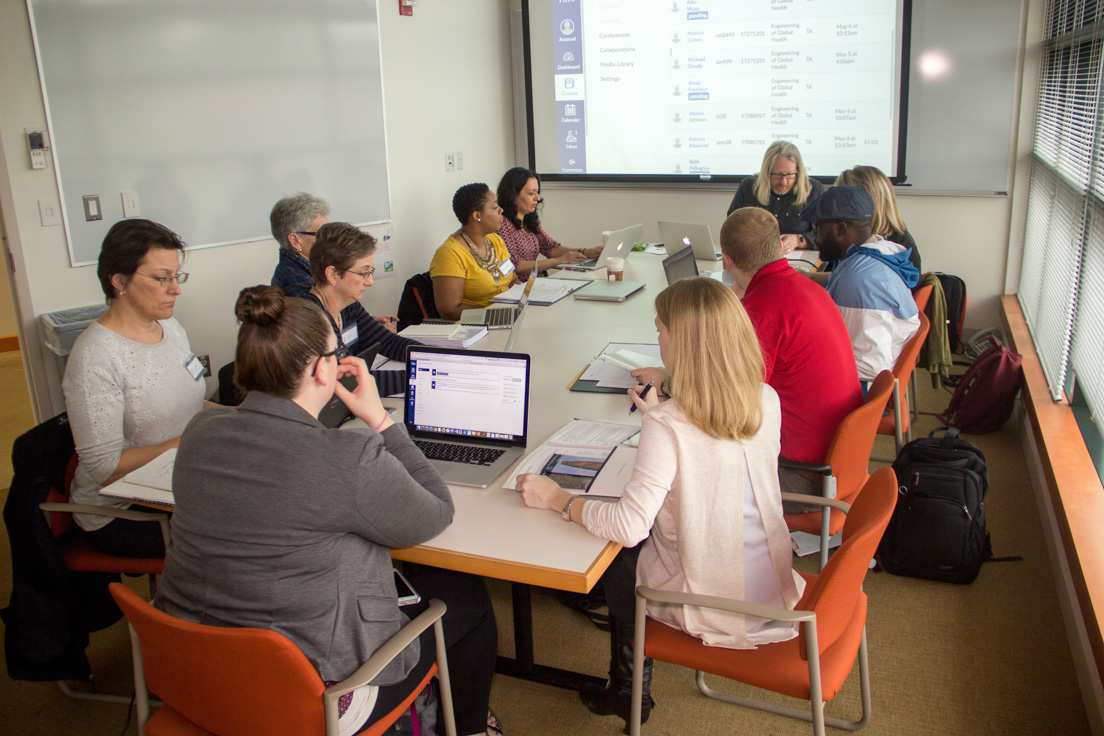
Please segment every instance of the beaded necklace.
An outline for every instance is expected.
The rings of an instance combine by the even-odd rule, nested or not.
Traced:
[[[475,245],[465,232],[461,230],[461,234],[478,265],[485,270],[492,273],[497,281],[499,277],[499,271],[495,252],[488,239],[484,236],[484,244],[487,249],[487,254],[484,256],[479,253]]]

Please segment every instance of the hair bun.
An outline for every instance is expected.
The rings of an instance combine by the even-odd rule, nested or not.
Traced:
[[[276,323],[283,313],[285,302],[282,291],[278,287],[259,285],[252,287],[247,287],[240,292],[235,308],[235,313],[239,321],[258,326],[263,326]]]

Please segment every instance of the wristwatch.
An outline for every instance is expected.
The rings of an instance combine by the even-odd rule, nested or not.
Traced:
[[[564,521],[571,522],[571,506],[577,499],[579,497],[573,494],[571,496],[561,511],[561,515]]]

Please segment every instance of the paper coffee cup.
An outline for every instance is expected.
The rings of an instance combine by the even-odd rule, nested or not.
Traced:
[[[606,257],[606,268],[609,281],[621,281],[623,278],[623,274],[626,260],[622,257]]]
[[[609,238],[612,232],[613,231],[603,231],[601,234],[601,240],[603,247],[607,244]]]

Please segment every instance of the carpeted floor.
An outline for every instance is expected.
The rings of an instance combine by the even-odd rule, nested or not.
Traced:
[[[966,587],[871,573],[864,584],[870,600],[868,631],[873,693],[873,717],[863,734],[901,736],[1087,734],[1089,730],[1074,673],[1015,419],[1000,432],[972,439],[986,452],[992,477],[987,516],[997,555],[1022,554],[1024,561],[986,564],[978,580]],[[809,734],[810,725],[709,700],[698,694],[690,671],[659,663],[652,688],[658,705],[643,733],[654,735]],[[72,702],[47,683],[14,682],[5,678],[0,679],[0,732],[30,735],[60,734],[119,735],[127,715],[125,706]],[[621,722],[591,715],[572,692],[498,676],[491,701],[509,736],[619,734]],[[534,602],[538,661],[601,675],[607,664],[608,640],[583,617],[563,607],[551,593],[536,592]],[[93,635],[88,653],[102,690],[130,692],[129,649],[124,623]],[[499,621],[501,652],[512,652],[508,584],[490,581]],[[840,696],[827,707],[829,715],[859,717],[857,667]],[[927,411],[943,408],[949,394],[932,390],[926,374],[921,373],[921,407]],[[10,560],[6,539],[0,543],[0,600],[6,601],[10,590]],[[881,438],[875,453],[892,454],[891,438]],[[926,433],[936,422],[923,416],[916,429]],[[798,569],[813,570],[815,557],[799,560]],[[746,688],[723,683],[720,690],[747,692]],[[0,365],[3,386],[15,380]],[[0,434],[0,442],[9,447],[11,438]],[[137,590],[145,590],[142,582],[130,581]],[[126,733],[136,733],[133,721]]]

